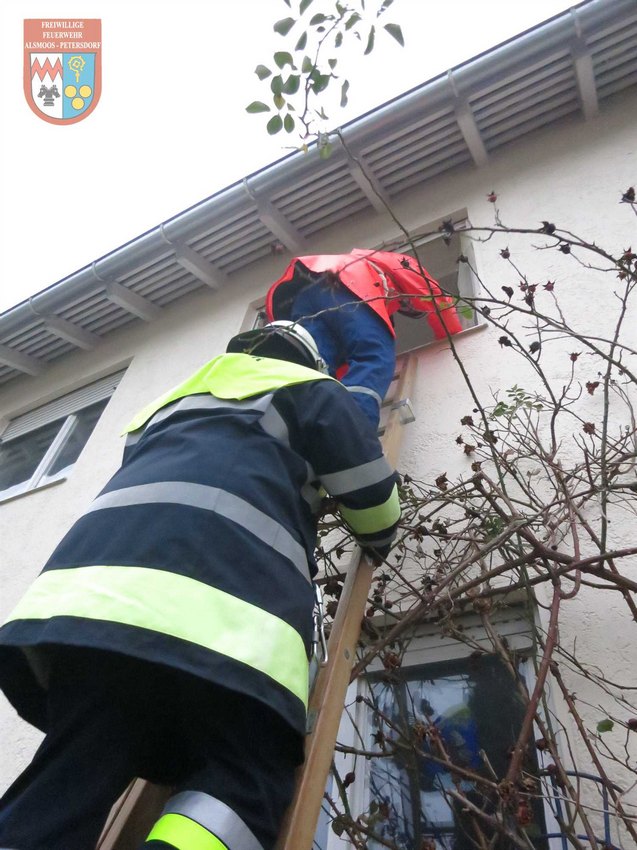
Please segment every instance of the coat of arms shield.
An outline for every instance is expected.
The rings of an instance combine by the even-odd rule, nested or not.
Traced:
[[[101,93],[101,19],[47,21],[39,19],[24,19],[24,90],[26,99],[33,112],[43,120],[56,124],[70,124],[85,119],[96,107]]]

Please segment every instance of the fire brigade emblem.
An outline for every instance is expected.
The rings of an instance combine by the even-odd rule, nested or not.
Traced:
[[[26,99],[31,109],[39,118],[54,124],[70,124],[85,119],[96,107],[101,93],[101,19],[61,20],[24,19],[24,90]]]

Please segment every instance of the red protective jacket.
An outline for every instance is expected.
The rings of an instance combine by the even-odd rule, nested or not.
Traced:
[[[445,337],[444,325],[450,334],[456,333],[462,329],[451,297],[442,295],[438,283],[423,269],[424,277],[415,258],[403,254],[365,249],[353,249],[348,254],[303,256],[292,260],[281,277],[269,289],[266,299],[266,312],[269,321],[289,318],[289,310],[299,284],[295,274],[297,265],[315,273],[330,271],[336,273],[345,287],[372,308],[386,324],[392,335],[396,336],[390,316],[405,306],[405,299],[411,309],[427,313],[429,322],[437,339]],[[424,296],[404,299],[401,305],[401,296]]]

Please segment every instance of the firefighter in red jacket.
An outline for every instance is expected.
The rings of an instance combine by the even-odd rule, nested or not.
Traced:
[[[271,287],[266,298],[266,312],[269,320],[286,319],[297,321],[311,333],[330,369],[330,374],[339,377],[373,425],[378,426],[381,404],[395,372],[395,333],[392,317],[397,311],[412,316],[426,315],[437,339],[458,332],[461,327],[451,298],[442,294],[439,285],[414,258],[398,253],[353,248],[348,254],[303,256],[293,259],[282,276]]]

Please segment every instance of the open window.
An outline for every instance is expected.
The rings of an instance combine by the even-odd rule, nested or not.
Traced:
[[[478,281],[472,269],[476,268],[472,242],[462,230],[467,224],[466,220],[455,220],[454,225],[455,231],[450,237],[443,239],[441,234],[414,235],[412,241],[422,265],[440,285],[444,293],[459,299],[456,308],[463,329],[468,329],[478,325],[478,317],[470,302],[462,302],[463,295],[472,300],[478,293]],[[414,319],[397,312],[394,316],[396,334],[397,354],[402,354],[422,347],[436,340],[424,313]],[[404,244],[396,251],[414,257],[413,248],[408,244]],[[460,262],[458,257],[465,257],[469,262]]]
[[[12,419],[0,437],[0,501],[63,479],[67,476],[90,437],[103,411],[124,373],[118,372],[93,383]]]
[[[472,241],[463,230],[469,222],[460,214],[453,216],[454,233],[445,240],[434,226],[423,228],[413,236],[412,242],[423,266],[439,283],[444,293],[459,299],[456,309],[463,329],[469,329],[479,324],[477,313],[471,307],[472,299],[479,293],[479,283],[473,271],[476,267]],[[435,341],[435,337],[427,319],[427,314],[423,313],[414,319],[396,312],[393,316],[396,333],[396,351],[398,355],[421,348]],[[264,296],[250,305],[241,327],[242,331],[263,326],[267,321]],[[409,244],[393,245],[395,251],[414,257],[413,248]],[[469,262],[460,262],[458,257],[465,257]],[[461,301],[464,296],[468,298],[467,302]]]

